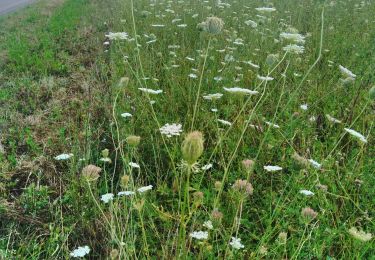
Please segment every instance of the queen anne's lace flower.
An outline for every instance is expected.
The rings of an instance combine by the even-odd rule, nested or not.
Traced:
[[[241,242],[241,239],[240,238],[232,237],[232,239],[230,243],[229,243],[233,248],[238,250],[244,248],[244,246]]]
[[[267,76],[263,76],[257,75],[257,77],[259,80],[266,81],[271,81],[275,79],[272,77]]]
[[[299,192],[304,195],[307,196],[312,196],[315,194],[309,190],[300,190]]]
[[[256,10],[262,13],[268,13],[276,11],[276,9],[271,7],[258,7],[260,8],[255,8]]]
[[[168,124],[168,123],[166,124],[160,128],[160,132],[168,137],[177,136],[179,136],[182,131],[182,125],[180,124]]]
[[[84,247],[79,247],[71,252],[70,255],[71,256],[75,258],[83,257],[88,254],[89,254],[90,250],[91,249],[87,246],[82,246]]]
[[[120,193],[119,191],[117,195],[120,196],[128,196],[133,195],[136,193],[133,191],[121,191]]]
[[[132,162],[129,162],[129,166],[133,168],[140,168],[140,165],[136,163]]]
[[[275,166],[267,165],[268,166],[264,166],[264,169],[269,172],[281,171],[282,169],[283,168],[279,166]]]
[[[305,43],[305,36],[302,35],[298,33],[288,33],[284,32],[280,34],[280,38],[295,42],[296,43],[301,43],[301,44]]]
[[[215,100],[219,99],[224,95],[220,93],[216,93],[214,94],[210,94],[203,96],[204,99],[209,100]]]
[[[349,233],[356,239],[361,241],[364,242],[370,241],[372,238],[372,234],[370,233],[366,233],[362,230],[359,230],[355,227],[353,227],[349,229]]]
[[[141,193],[151,190],[152,190],[153,186],[154,185],[149,185],[147,186],[141,187],[136,190],[140,193]]]
[[[353,72],[346,68],[341,65],[339,65],[340,72],[342,73],[344,77],[349,78],[355,79],[356,77],[356,76]]]
[[[299,45],[294,44],[290,44],[284,47],[283,48],[284,51],[296,54],[302,54],[304,51],[304,47]]]
[[[112,33],[114,32],[109,32],[106,36],[108,39],[113,40],[124,40],[128,39],[128,34],[125,32],[118,32]]]
[[[122,113],[121,115],[123,118],[132,117],[132,114],[128,113]]]
[[[205,221],[203,225],[205,227],[208,229],[211,229],[209,230],[213,229],[213,226],[212,221],[208,220],[209,221]]]
[[[114,194],[110,193],[106,193],[108,194],[104,194],[101,196],[101,200],[105,203],[109,203],[108,202],[113,200],[114,196]]]
[[[189,236],[198,240],[206,240],[208,237],[208,232],[204,231],[195,231],[191,233],[190,232]]]
[[[72,153],[68,153],[70,154],[61,154],[53,158],[56,160],[67,160],[74,156]]]
[[[248,95],[255,95],[259,93],[258,91],[248,90],[250,89],[241,88],[237,87],[229,88],[224,87],[224,90],[231,93],[245,94]]]
[[[225,125],[231,126],[233,124],[230,122],[225,120],[219,119],[217,119],[217,121]]]
[[[344,128],[344,130],[353,136],[359,139],[361,142],[366,143],[367,143],[367,140],[363,135],[356,131],[352,129],[346,128]]]
[[[150,94],[155,94],[153,95],[160,94],[164,91],[162,90],[155,90],[147,88],[137,88],[143,92]]]

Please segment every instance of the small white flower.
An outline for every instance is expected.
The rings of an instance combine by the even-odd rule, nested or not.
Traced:
[[[111,163],[111,159],[108,157],[104,158],[101,158],[100,161],[105,162]]]
[[[264,166],[264,169],[269,172],[281,171],[282,169],[283,168],[279,166],[275,166],[267,165],[268,166]]]
[[[241,239],[240,238],[232,237],[232,239],[230,243],[229,243],[233,248],[238,250],[244,248],[244,246],[241,242]]]
[[[371,240],[373,236],[371,233],[367,233],[362,230],[359,230],[355,227],[353,227],[349,229],[349,233],[356,239],[363,242],[366,242]]]
[[[205,221],[203,225],[205,227],[208,229],[211,229],[209,230],[213,229],[213,226],[212,221],[208,220],[209,221]]]
[[[150,26],[157,28],[161,28],[166,26],[163,24],[153,24]]]
[[[279,129],[280,127],[280,126],[271,122],[267,121],[265,121],[266,124],[274,128],[275,128]]]
[[[179,136],[182,131],[182,125],[180,124],[168,124],[168,123],[166,124],[160,128],[160,132],[168,137],[177,136]]]
[[[82,257],[83,257],[88,254],[89,254],[90,250],[91,249],[87,246],[82,246],[84,247],[79,247],[71,252],[70,255],[71,256],[75,258]]]
[[[217,119],[217,121],[225,125],[231,126],[233,124],[230,122],[225,120],[219,119]]]
[[[251,20],[248,20],[244,22],[245,24],[252,27],[252,28],[256,28],[257,27],[257,23]]]
[[[151,94],[156,94],[154,95],[159,94],[160,94],[164,91],[162,90],[155,90],[147,88],[137,88],[143,92]]]
[[[189,236],[198,240],[204,240],[208,238],[208,232],[204,231],[195,231],[191,233],[190,232]]]
[[[304,195],[307,196],[313,196],[314,194],[314,193],[308,190],[300,190],[299,192]]]
[[[258,91],[255,91],[243,88],[236,87],[232,88],[228,88],[224,87],[224,90],[231,93],[246,94],[251,95],[255,95],[259,93]]]
[[[290,44],[284,47],[283,48],[284,51],[296,54],[302,54],[304,51],[304,47],[299,45],[294,44]]]
[[[339,68],[341,72],[346,78],[350,78],[355,79],[356,77],[356,75],[348,69],[344,67],[341,65],[339,65]]]
[[[121,191],[120,193],[119,191],[117,195],[120,196],[128,196],[133,195],[136,193],[133,191]]]
[[[108,202],[113,200],[114,196],[114,194],[112,193],[106,193],[108,194],[104,194],[101,196],[101,200],[105,203],[109,203]]]
[[[154,185],[149,185],[147,186],[141,187],[136,190],[140,193],[141,193],[151,190],[152,190],[153,186]]]
[[[128,113],[122,113],[121,115],[123,118],[132,117],[132,114]]]
[[[56,160],[67,160],[74,156],[72,153],[68,153],[70,154],[61,154],[53,158]]]
[[[262,13],[268,13],[276,11],[276,9],[271,7],[272,8],[268,7],[258,7],[260,8],[255,8],[256,10]]]
[[[316,161],[312,159],[310,159],[308,160],[313,167],[317,169],[321,169],[321,167],[322,165]]]
[[[132,162],[129,162],[129,166],[132,168],[140,168],[140,165],[136,163]]]
[[[353,136],[359,139],[361,142],[366,143],[367,143],[367,140],[363,135],[356,131],[352,129],[346,128],[344,128],[344,130]]]
[[[188,27],[187,26],[187,24],[180,24],[178,25],[177,26],[177,27],[182,28]]]
[[[270,81],[274,80],[274,78],[267,76],[263,76],[257,75],[257,78],[262,81]]]
[[[327,119],[331,122],[340,124],[341,122],[342,124],[342,121],[337,119],[333,117],[328,114],[326,114]]]
[[[211,164],[206,164],[208,165],[204,165],[201,169],[205,171],[210,169],[210,167],[211,169],[213,165]]]
[[[118,32],[112,33],[114,32],[110,32],[106,35],[105,35],[108,39],[113,40],[124,40],[128,39],[128,34],[125,32]]]
[[[189,77],[195,79],[199,77],[196,75],[196,74],[192,73],[188,75]]]
[[[224,95],[220,93],[216,93],[214,94],[210,94],[203,96],[204,99],[209,100],[215,100],[219,99]]]
[[[215,113],[218,112],[218,109],[214,108],[212,108],[211,111]]]
[[[292,41],[296,43],[301,43],[301,44],[305,43],[305,36],[302,35],[298,33],[288,33],[284,32],[280,34],[280,38]]]
[[[308,105],[307,104],[303,104],[299,106],[301,107],[300,108],[305,111],[308,110]]]

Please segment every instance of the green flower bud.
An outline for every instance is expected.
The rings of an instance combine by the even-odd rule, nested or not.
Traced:
[[[202,154],[204,149],[204,145],[203,147],[204,142],[202,133],[198,131],[194,131],[194,132],[189,133],[186,137],[182,145],[182,151],[183,159],[190,165],[194,164]]]
[[[133,135],[130,136],[129,135],[126,139],[126,142],[131,146],[135,147],[139,145],[141,138],[141,137]]]

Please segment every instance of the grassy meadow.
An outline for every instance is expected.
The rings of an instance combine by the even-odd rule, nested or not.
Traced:
[[[31,6],[0,18],[0,259],[374,259],[375,169],[374,127],[375,115],[375,2],[368,0],[289,0],[277,1],[247,0],[207,1],[179,0],[174,1],[126,0],[41,0]]]

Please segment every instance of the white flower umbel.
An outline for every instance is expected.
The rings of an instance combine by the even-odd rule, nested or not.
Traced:
[[[150,94],[154,94],[154,95],[163,93],[163,90],[155,90],[147,88],[137,88],[143,92]]]
[[[317,169],[321,169],[321,167],[322,165],[316,161],[312,159],[310,159],[308,160],[311,165],[315,168]]]
[[[222,124],[229,126],[233,125],[232,124],[231,122],[225,120],[219,119],[216,120]]]
[[[110,32],[106,35],[105,36],[110,40],[127,40],[128,38],[128,34],[125,32],[118,32],[112,33],[114,32]]]
[[[298,45],[294,44],[290,44],[288,45],[284,47],[283,46],[283,50],[287,52],[296,54],[300,54],[304,53],[304,49],[305,50],[303,46]]]
[[[232,88],[228,88],[224,87],[224,90],[231,93],[241,94],[250,95],[255,95],[259,93],[258,91],[255,91],[243,88],[236,87]]]
[[[256,28],[258,25],[255,21],[251,20],[248,20],[244,22],[245,24],[252,27],[252,28]]]
[[[244,248],[244,246],[241,242],[241,239],[239,238],[233,237],[232,236],[231,241],[229,244],[235,249],[238,250]]]
[[[68,153],[70,154],[61,154],[54,157],[55,160],[67,160],[74,156],[72,153]]]
[[[208,229],[211,229],[209,230],[213,229],[213,226],[212,221],[208,220],[209,221],[205,221],[203,225],[205,227]]]
[[[280,34],[280,38],[298,43],[304,44],[305,42],[305,36],[302,35],[298,33],[288,33],[284,32]]]
[[[264,170],[269,171],[267,172],[272,172],[281,171],[282,169],[282,167],[275,165],[277,166],[268,165],[266,166],[264,166]]]
[[[276,11],[276,9],[271,7],[258,7],[260,8],[255,8],[256,10],[262,13],[268,13]]]
[[[353,227],[349,229],[349,233],[356,239],[363,242],[366,242],[371,240],[373,236],[371,233],[367,233],[362,230],[359,230],[355,227]]]
[[[312,191],[308,190],[301,190],[298,192],[306,196],[313,196],[314,194]]]
[[[266,124],[274,128],[279,129],[280,127],[280,126],[271,122],[267,121],[265,121]]]
[[[209,100],[215,100],[219,99],[224,95],[220,93],[216,93],[214,94],[210,94],[203,96],[204,99]]]
[[[205,171],[210,169],[210,167],[211,169],[213,165],[212,164],[208,164],[203,166],[202,167],[201,169]]]
[[[191,233],[190,232],[189,236],[198,240],[206,240],[208,237],[208,232],[204,231],[195,231]]]
[[[132,117],[132,114],[128,113],[123,113],[122,112],[121,117],[125,118]]]
[[[113,200],[114,196],[114,194],[112,193],[106,193],[108,194],[104,194],[101,196],[101,200],[105,203],[109,203],[108,202]]]
[[[305,111],[308,110],[308,105],[307,104],[303,104],[299,106],[301,107],[300,108]]]
[[[346,128],[344,128],[344,130],[353,136],[359,139],[361,142],[366,143],[367,143],[367,140],[363,135],[356,131],[352,129]]]
[[[141,193],[151,190],[152,190],[153,186],[154,185],[147,185],[149,186],[144,186],[137,189],[138,192]]]
[[[129,162],[129,166],[132,168],[138,168],[139,170],[140,166],[140,165],[136,163],[132,162]]]
[[[71,257],[78,258],[83,257],[88,254],[89,254],[90,250],[91,249],[87,246],[82,246],[84,247],[79,247],[71,252],[70,255]]]
[[[121,191],[120,193],[119,191],[117,195],[120,196],[128,196],[133,195],[136,193],[133,191]]]
[[[339,124],[343,122],[342,121],[335,118],[328,114],[326,114],[327,119],[330,121],[330,122]]]
[[[263,76],[257,75],[257,78],[262,81],[271,81],[275,79],[272,77],[267,76]]]
[[[353,72],[346,68],[341,65],[339,65],[339,67],[340,71],[345,78],[350,78],[355,79],[356,77],[356,76]]]
[[[173,123],[174,124],[168,124],[168,123],[164,125],[164,126],[160,128],[160,132],[168,137],[177,136],[179,136],[182,131],[182,126],[181,124],[177,124]]]

